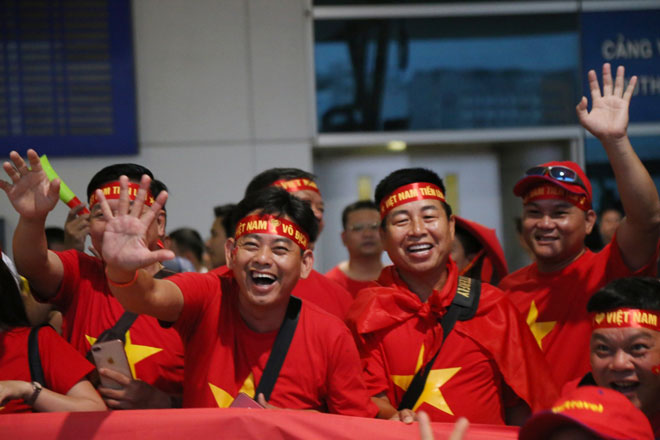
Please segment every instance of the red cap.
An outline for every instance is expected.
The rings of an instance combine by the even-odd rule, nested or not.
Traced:
[[[537,186],[548,182],[558,186],[571,193],[586,196],[588,205],[592,206],[592,188],[589,180],[584,172],[579,165],[571,161],[551,161],[537,166],[540,167],[565,167],[575,172],[584,185],[584,189],[580,184],[561,181],[557,180],[548,174],[538,175],[527,175],[518,181],[514,187],[513,193],[519,197],[523,197],[531,189]]]
[[[457,227],[463,229],[479,241],[485,250],[486,254],[484,263],[489,263],[482,266],[480,281],[491,282],[493,279],[500,280],[508,274],[508,268],[502,247],[497,237],[495,230],[484,226],[480,224],[458,216],[454,216]],[[488,264],[495,270],[497,276],[493,277],[492,269],[488,274]]]
[[[551,411],[543,411],[535,414],[524,424],[519,433],[518,440],[541,440],[549,438],[553,431],[561,427],[580,427],[602,439],[615,440],[637,440],[654,439],[654,434],[649,421],[643,413],[638,409],[622,394],[614,390],[592,386],[583,386],[573,389],[564,395],[556,402]]]

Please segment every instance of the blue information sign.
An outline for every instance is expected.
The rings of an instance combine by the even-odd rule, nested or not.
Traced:
[[[28,147],[50,156],[113,155],[137,154],[137,132],[130,0],[46,0],[38,2],[15,0],[0,0],[0,156],[7,156],[12,148],[24,152]]]
[[[589,88],[585,73],[592,68],[598,73],[599,81],[602,64],[608,61],[612,66],[614,72],[618,65],[626,67],[626,79],[633,75],[638,75],[638,83],[630,110],[630,122],[660,122],[660,10],[637,10],[631,11],[588,12],[581,14],[582,49],[584,75],[583,86],[583,94],[589,98]]]

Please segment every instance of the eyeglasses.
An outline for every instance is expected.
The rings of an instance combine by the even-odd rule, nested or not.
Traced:
[[[352,232],[361,232],[365,230],[365,229],[370,231],[373,232],[377,231],[380,225],[377,221],[373,223],[367,224],[363,223],[359,223],[348,227],[348,230]]]
[[[538,166],[528,169],[525,173],[526,176],[548,176],[557,181],[577,184],[586,190],[586,186],[575,171],[569,168],[561,166]]]

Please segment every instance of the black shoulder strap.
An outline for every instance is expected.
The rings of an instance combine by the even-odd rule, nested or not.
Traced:
[[[33,327],[30,331],[28,339],[28,357],[31,380],[39,383],[43,386],[47,388],[40,358],[38,339],[38,335],[40,328],[47,324],[44,325]]]
[[[441,320],[441,324],[443,331],[443,340],[441,345],[433,357],[424,367],[419,369],[415,375],[410,385],[404,394],[397,410],[408,409],[412,409],[423,390],[427,379],[432,367],[442,348],[447,337],[452,330],[457,320],[465,321],[471,319],[475,314],[478,307],[479,299],[481,291],[481,281],[461,276],[459,276],[456,291],[453,300],[446,313]]]
[[[269,357],[264,370],[260,381],[256,389],[254,399],[262,392],[267,402],[270,398],[271,393],[275,385],[295,332],[299,318],[302,302],[298,297],[291,296],[288,304],[285,318],[279,330]]]

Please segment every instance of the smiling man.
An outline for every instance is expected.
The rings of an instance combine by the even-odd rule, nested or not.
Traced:
[[[183,405],[187,407],[228,407],[241,391],[258,399],[263,405],[294,409],[310,409],[339,414],[373,417],[377,410],[369,399],[360,375],[359,357],[348,330],[340,320],[315,306],[291,296],[291,292],[300,278],[306,277],[312,268],[313,254],[309,247],[319,230],[310,206],[280,188],[269,188],[253,194],[239,203],[232,215],[234,235],[226,242],[226,257],[230,272],[222,276],[214,271],[205,274],[187,273],[160,280],[153,279],[142,267],[170,256],[171,250],[152,251],[145,246],[142,238],[155,213],[168,196],[161,192],[148,213],[142,215],[139,205],[130,206],[121,202],[116,216],[102,200],[103,211],[108,223],[103,245],[103,255],[108,263],[107,272],[112,292],[128,310],[151,315],[164,322],[172,322],[184,341],[186,368]],[[150,178],[144,176],[137,200],[144,198]],[[272,361],[279,357],[281,369],[271,367]],[[122,193],[126,192],[126,180],[122,178]]]
[[[397,170],[382,180],[376,188],[375,199],[380,205],[382,242],[393,264],[383,269],[377,282],[380,286],[361,290],[349,313],[349,322],[356,336],[363,362],[363,370],[368,390],[379,409],[378,417],[413,422],[418,409],[428,413],[432,421],[451,422],[462,416],[474,423],[501,424],[506,422],[521,423],[529,408],[538,410],[550,405],[556,397],[556,388],[551,379],[545,363],[531,333],[513,305],[496,287],[458,276],[458,268],[450,257],[454,235],[455,220],[445,199],[443,182],[435,172],[426,169],[415,168]]]
[[[647,416],[654,430],[656,437],[660,437],[660,280],[649,277],[632,277],[615,280],[594,294],[588,302],[588,309],[591,314],[592,331],[590,343],[590,356],[591,372],[583,377],[578,385],[595,385],[613,389],[622,393]],[[570,391],[578,380],[566,385],[565,389]]]
[[[603,66],[603,90],[602,95],[594,70],[588,73],[593,103],[591,111],[587,111],[587,99],[583,97],[577,108],[578,117],[582,125],[600,140],[608,156],[626,214],[611,243],[596,254],[585,248],[584,240],[594,227],[596,215],[592,208],[592,189],[588,178],[579,166],[572,162],[550,162],[531,168],[514,187],[514,193],[523,198],[522,235],[535,256],[535,262],[511,274],[500,282],[499,287],[506,292],[524,316],[545,356],[559,386],[586,373],[589,369],[588,348],[591,329],[585,305],[592,294],[613,279],[634,275],[650,275],[654,273],[660,227],[660,201],[653,181],[631,146],[627,133],[629,103],[636,83],[636,76],[631,77],[628,86],[624,88],[624,69],[620,66],[613,84],[609,63]]]

